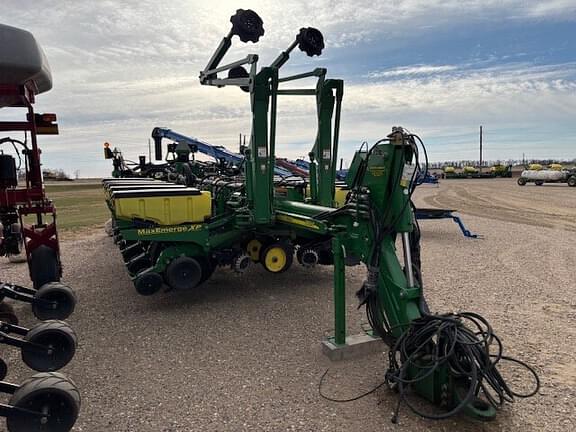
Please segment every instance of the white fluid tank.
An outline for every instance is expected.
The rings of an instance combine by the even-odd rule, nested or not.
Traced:
[[[526,170],[522,172],[521,177],[522,177],[528,180],[535,181],[539,180],[542,181],[558,181],[562,180],[566,178],[566,172],[561,171],[549,170],[542,170],[538,171],[534,170]]]

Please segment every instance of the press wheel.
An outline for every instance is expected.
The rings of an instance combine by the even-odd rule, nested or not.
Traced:
[[[163,283],[163,279],[161,275],[155,272],[149,271],[151,272],[144,272],[137,276],[134,282],[135,288],[137,292],[141,295],[145,296],[149,296],[154,294],[158,292],[162,287]]]
[[[49,320],[53,319],[60,320],[66,320],[74,311],[76,303],[76,297],[74,291],[69,287],[59,282],[52,282],[44,285],[36,292],[32,306],[33,312],[36,317],[41,320]],[[52,304],[45,303],[50,301]]]
[[[197,286],[202,281],[202,267],[196,259],[189,257],[184,256],[174,259],[167,267],[165,273],[166,281],[171,288],[179,290],[188,290]]]
[[[60,373],[51,372],[36,374],[22,384],[11,398],[9,404],[14,407],[45,414],[41,416],[17,414],[12,414],[7,417],[7,426],[8,432],[69,432],[76,422],[80,409],[81,404],[79,391],[73,382]]]
[[[30,330],[25,337],[26,341],[46,348],[46,350],[36,347],[28,345],[23,346],[21,353],[23,362],[30,368],[40,372],[50,372],[58,370],[67,365],[73,358],[76,350],[77,342],[77,338],[72,328],[64,322],[55,320],[50,320],[37,325]]]

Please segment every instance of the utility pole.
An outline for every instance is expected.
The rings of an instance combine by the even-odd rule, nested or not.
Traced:
[[[484,127],[480,126],[480,145],[479,164],[480,165],[479,168],[480,172],[482,172],[483,158],[483,128]]]

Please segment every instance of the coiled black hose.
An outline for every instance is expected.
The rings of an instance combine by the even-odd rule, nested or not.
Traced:
[[[386,373],[386,381],[391,385],[397,385],[399,399],[393,421],[397,419],[400,404],[405,403],[411,411],[427,419],[443,419],[461,412],[473,399],[480,397],[497,410],[506,402],[514,402],[514,397],[523,398],[535,395],[540,387],[539,375],[531,366],[517,359],[504,355],[502,343],[486,319],[475,313],[464,312],[433,315],[425,315],[411,322],[409,326],[396,341],[389,351],[389,367]],[[407,397],[409,387],[427,378],[441,367],[447,367],[452,377],[467,390],[460,402],[449,411],[438,414],[425,413],[414,406]],[[531,392],[522,394],[511,389],[502,376],[498,368],[503,361],[513,362],[523,367],[534,377],[535,385]],[[415,371],[416,376],[408,376]]]

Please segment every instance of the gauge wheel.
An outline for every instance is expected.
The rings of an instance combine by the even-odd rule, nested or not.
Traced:
[[[36,292],[32,306],[33,312],[36,317],[41,320],[65,320],[73,313],[77,302],[75,292],[69,287],[59,282],[52,282],[44,285]],[[45,303],[50,302],[50,304]]]
[[[77,337],[71,327],[62,321],[50,320],[37,325],[30,330],[25,336],[25,340],[30,343],[23,346],[21,352],[23,362],[30,368],[40,372],[51,372],[59,370],[68,364],[72,359],[76,351],[77,343]],[[29,344],[39,345],[47,349],[43,349]]]
[[[133,283],[138,294],[145,296],[149,296],[154,294],[158,292],[162,287],[163,283],[163,279],[161,275],[155,272],[150,271],[144,272],[138,275]]]
[[[171,288],[178,290],[189,290],[197,286],[202,281],[202,265],[195,259],[190,257],[182,256],[175,259],[166,267],[165,274],[166,281]]]
[[[248,243],[246,247],[246,251],[250,256],[251,260],[255,263],[259,262],[260,258],[260,254],[262,250],[262,244],[261,240],[253,239],[248,242]]]
[[[269,245],[262,250],[260,258],[260,261],[266,270],[272,273],[281,273],[289,269],[293,260],[293,248],[289,244],[282,242],[276,242]]]
[[[79,391],[74,383],[62,374],[53,372],[35,374],[23,383],[16,391],[11,398],[9,404],[17,408],[44,414],[43,416],[39,416],[16,414],[10,414],[7,418],[7,432],[69,432],[77,421],[81,403]]]

